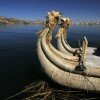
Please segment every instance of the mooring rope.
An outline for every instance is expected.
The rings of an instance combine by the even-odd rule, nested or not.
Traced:
[[[89,82],[90,82],[90,83],[93,87],[96,92],[96,90],[95,86],[92,82],[92,81],[89,80],[91,79],[88,79],[88,75],[89,69],[88,72],[87,72],[85,77],[84,75],[85,80],[86,78],[87,80],[88,81],[86,87],[87,90],[87,88],[88,82]],[[84,73],[84,72],[83,71],[83,73]],[[91,76],[91,78],[92,78],[92,77]]]
[[[68,86],[68,91],[70,91],[70,86],[69,85],[71,78],[71,71],[70,69],[69,75],[68,84],[67,82]]]
[[[85,90],[88,92],[88,88],[87,90],[88,83],[89,81],[86,81]],[[86,76],[87,77],[84,79],[88,80],[86,79],[87,78],[89,70],[88,70],[86,74]]]

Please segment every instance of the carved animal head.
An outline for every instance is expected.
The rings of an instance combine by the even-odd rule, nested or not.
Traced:
[[[68,18],[64,17],[61,19],[62,23],[63,23],[67,25],[70,25],[71,24],[71,20],[67,17]]]
[[[47,22],[48,25],[47,26],[52,29],[53,28],[55,27],[60,18],[61,14],[61,13],[53,11],[52,12],[48,12],[48,16],[46,17],[48,21]]]

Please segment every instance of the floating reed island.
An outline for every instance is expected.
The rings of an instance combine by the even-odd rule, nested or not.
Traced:
[[[39,60],[41,64],[42,68],[46,74],[47,75],[54,81],[59,84],[64,86],[79,89],[91,91],[100,92],[100,65],[99,60],[100,62],[100,57],[96,57],[96,59],[94,59],[95,58],[94,55],[91,55],[87,52],[90,52],[90,48],[86,46],[88,46],[88,41],[86,37],[84,35],[82,46],[79,48],[72,48],[68,43],[66,39],[67,35],[67,30],[71,22],[69,18],[62,18],[60,13],[52,11],[50,14],[49,12],[47,18],[46,23],[46,27],[40,32],[37,43],[37,52]],[[57,25],[58,21],[61,21],[61,23],[56,36],[57,40],[58,51],[51,43],[52,37],[52,31],[55,27]],[[92,58],[89,60],[90,56]],[[93,60],[92,59],[93,57]]]

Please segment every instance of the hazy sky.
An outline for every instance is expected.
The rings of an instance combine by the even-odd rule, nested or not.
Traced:
[[[41,20],[45,20],[45,17],[48,11],[50,11],[54,10],[59,11],[63,13],[63,16],[66,16],[72,19],[73,20],[100,20],[100,0],[0,0],[0,16],[10,17],[14,17],[19,18],[30,20],[36,20],[40,19]]]

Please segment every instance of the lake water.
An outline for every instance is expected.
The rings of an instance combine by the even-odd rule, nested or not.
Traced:
[[[0,25],[0,100],[8,96],[12,95],[21,90],[25,87],[25,85],[29,84],[34,81],[40,78],[41,76],[41,67],[36,54],[36,44],[38,36],[37,32],[41,29],[43,28],[43,26],[23,25]],[[79,38],[81,40],[83,36],[86,36],[89,42],[89,46],[96,47],[100,46],[100,26],[71,26],[69,27],[68,36],[68,40],[70,44],[72,47],[76,47],[78,46],[78,42],[77,39]],[[55,31],[54,32],[55,34]]]

